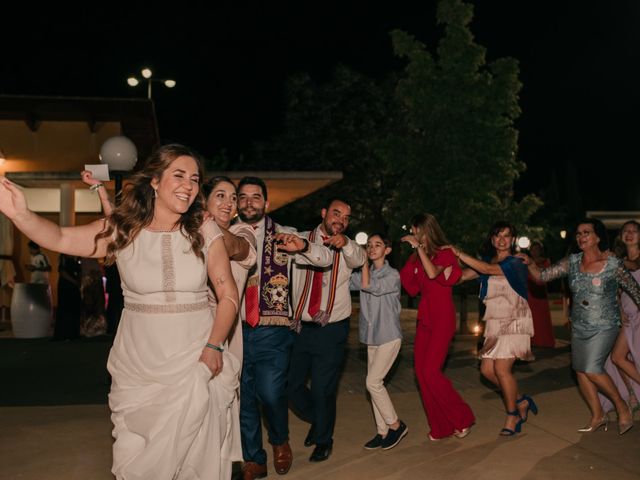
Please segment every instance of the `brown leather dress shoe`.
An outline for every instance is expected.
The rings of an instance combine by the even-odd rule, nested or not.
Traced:
[[[253,462],[245,462],[242,468],[242,480],[252,480],[267,477],[267,468],[266,464],[260,464]]]
[[[273,449],[274,465],[276,472],[281,475],[286,474],[289,470],[291,466],[292,462],[292,452],[289,443],[285,442],[284,444],[280,445],[273,445]]]

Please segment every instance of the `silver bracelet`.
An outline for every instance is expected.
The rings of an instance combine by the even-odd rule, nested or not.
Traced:
[[[92,185],[88,188],[92,191],[97,191],[100,187],[104,187],[104,184],[100,183]]]

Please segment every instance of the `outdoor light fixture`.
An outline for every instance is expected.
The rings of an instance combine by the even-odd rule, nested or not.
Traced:
[[[525,236],[524,236],[517,238],[517,244],[520,249],[526,249],[530,246],[531,242],[529,238]]]
[[[137,149],[134,143],[128,138],[124,136],[115,136],[108,139],[102,144],[99,155],[100,162],[109,166],[109,172],[113,175],[115,183],[116,205],[120,200],[120,194],[122,190],[123,178],[126,172],[130,171],[135,165],[137,161]]]
[[[357,244],[362,245],[366,245],[368,238],[368,237],[367,233],[363,232],[360,232],[355,235],[355,240]]]
[[[129,171],[134,167],[137,160],[137,149],[134,143],[128,138],[124,136],[115,136],[106,140],[101,147],[99,155],[100,162],[108,165],[110,171]]]
[[[152,78],[153,72],[148,68],[144,68],[141,72],[142,77],[147,81],[148,85],[147,92],[149,100],[152,98],[152,82],[159,82],[164,84],[168,88],[174,88],[176,85],[176,81],[171,79],[160,79]],[[136,77],[132,76],[127,79],[127,82],[129,86],[133,87],[137,86],[140,82]]]
[[[565,239],[567,235],[567,231],[565,230],[561,230],[560,233],[560,237],[563,239]]]

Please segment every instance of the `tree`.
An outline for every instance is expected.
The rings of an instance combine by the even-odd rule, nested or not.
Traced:
[[[395,239],[404,233],[401,228],[413,214],[425,211],[435,214],[452,242],[473,250],[479,245],[491,223],[505,218],[522,228],[541,203],[535,195],[528,195],[520,201],[514,200],[513,185],[526,166],[517,157],[517,132],[513,124],[519,114],[518,95],[520,88],[517,62],[509,57],[486,63],[484,48],[474,43],[469,27],[473,14],[472,6],[459,0],[441,0],[436,19],[445,28],[435,56],[421,43],[404,31],[393,31],[391,36],[395,53],[408,62],[402,73],[382,80],[372,80],[344,66],[338,67],[329,82],[316,83],[307,75],[298,75],[289,80],[284,130],[282,134],[258,148],[251,167],[291,170],[341,170],[345,179],[280,211],[277,217],[300,227],[311,227],[317,222],[319,210],[332,195],[346,197],[353,206],[355,228],[390,233]]]
[[[329,82],[316,83],[307,75],[303,74],[292,77],[287,84],[287,101],[284,132],[258,149],[257,164],[263,168],[269,166],[284,170],[338,170],[343,172],[344,179],[316,194],[298,201],[278,211],[278,218],[285,222],[291,219],[291,224],[309,227],[317,224],[320,209],[329,198],[337,196],[346,199],[351,203],[355,228],[365,227],[369,230],[388,230],[386,211],[391,192],[397,190],[399,173],[388,160],[388,155],[380,155],[381,145],[395,132],[397,123],[394,116],[395,100],[393,94],[394,83],[390,81],[374,81],[345,66],[338,66]]]
[[[513,184],[526,166],[517,159],[517,131],[512,124],[519,114],[518,95],[521,85],[518,79],[518,67],[515,59],[505,58],[486,64],[484,48],[474,43],[469,27],[473,14],[472,6],[459,0],[442,0],[437,11],[437,22],[444,26],[444,34],[437,48],[437,55],[433,56],[422,43],[403,31],[392,31],[394,51],[408,62],[396,90],[396,97],[404,117],[404,131],[401,138],[393,138],[394,158],[401,158],[402,183],[412,187],[399,189],[393,210],[400,208],[417,212],[426,210],[436,215],[450,239],[466,248],[476,248],[490,225],[498,219],[508,219],[515,224],[524,225],[541,203],[535,195],[528,195],[518,202],[513,197]]]

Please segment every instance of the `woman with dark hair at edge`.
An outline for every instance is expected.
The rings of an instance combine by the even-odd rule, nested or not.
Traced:
[[[640,393],[640,310],[627,294],[623,292],[620,299],[621,307],[622,327],[612,351],[605,364],[605,369],[611,377],[622,397],[626,401],[633,412],[640,410],[638,400]],[[640,223],[634,220],[629,220],[623,224],[615,240],[614,247],[615,254],[623,260],[624,264],[636,281],[640,281]],[[605,395],[598,394],[605,413],[613,409],[613,405]]]
[[[155,151],[140,171],[133,175],[123,191],[121,204],[106,218],[82,226],[61,227],[31,212],[20,189],[5,178],[0,178],[0,209],[26,236],[42,243],[45,247],[65,254],[97,258],[106,256],[106,263],[118,262],[125,296],[125,306],[107,366],[112,378],[109,400],[114,425],[113,472],[117,479],[134,478],[147,479],[230,478],[232,460],[239,460],[238,415],[237,394],[239,364],[236,358],[225,351],[224,343],[237,313],[238,295],[219,227],[212,221],[203,222],[203,201],[200,191],[202,168],[198,155],[182,145],[166,145]],[[211,280],[219,303],[214,320],[207,298],[207,279]]]
[[[618,418],[618,432],[621,436],[633,426],[632,412],[621,396],[604,366],[607,357],[611,351],[618,335],[621,320],[617,294],[619,288],[623,289],[636,305],[640,305],[640,287],[631,274],[625,269],[623,261],[610,253],[606,228],[601,221],[593,218],[586,218],[578,223],[576,230],[576,240],[580,253],[572,254],[546,269],[541,270],[524,254],[530,272],[535,278],[548,281],[564,276],[568,277],[572,296],[571,323],[572,367],[576,372],[580,390],[588,405],[591,412],[590,422],[578,431],[583,433],[595,431],[601,427],[608,428],[608,421],[598,397],[599,391],[608,397],[615,407]]]
[[[414,348],[414,367],[420,388],[423,405],[431,430],[429,434],[430,440],[435,441],[454,435],[459,438],[464,438],[476,420],[470,407],[462,398],[442,371],[449,347],[455,333],[455,308],[452,296],[452,288],[460,278],[461,270],[452,250],[446,247],[449,242],[434,216],[428,213],[415,215],[411,222],[411,234],[403,237],[402,241],[410,244],[416,251],[410,257],[400,273],[402,285],[411,296],[422,295],[418,309],[416,333]]]
[[[476,258],[454,248],[454,252],[459,259],[469,267],[463,270],[461,282],[480,277],[480,298],[486,306],[484,317],[486,324],[484,333],[485,339],[483,346],[479,353],[482,375],[498,387],[501,392],[507,415],[504,425],[500,432],[500,436],[510,436],[520,432],[522,424],[527,420],[529,411],[538,414],[537,406],[531,397],[519,394],[518,385],[512,371],[515,360],[532,361],[534,358],[531,351],[530,340],[534,332],[531,311],[527,302],[527,268],[521,259],[514,256],[516,236],[515,226],[501,220],[491,227],[481,250],[482,260]]]

